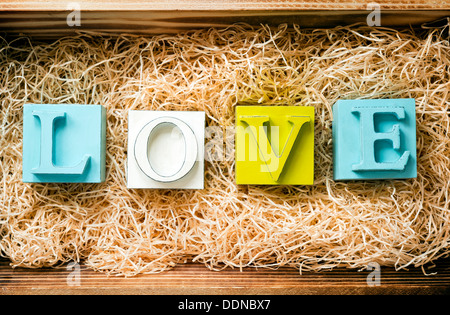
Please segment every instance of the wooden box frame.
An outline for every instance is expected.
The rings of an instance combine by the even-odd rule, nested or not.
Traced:
[[[189,263],[159,274],[141,275],[127,278],[110,276],[80,266],[79,281],[75,285],[69,281],[72,270],[65,267],[53,269],[39,269],[11,268],[7,260],[0,260],[0,294],[450,294],[450,259],[439,259],[435,268],[425,271],[431,275],[425,275],[421,268],[396,271],[392,268],[381,268],[381,281],[379,286],[368,285],[367,278],[370,272],[336,268],[330,272],[304,272],[300,274],[298,270],[284,267],[277,270],[246,268],[242,271],[229,269],[219,272],[210,271],[203,265]],[[74,33],[78,30],[88,30],[112,34],[126,33],[141,34],[170,33],[211,26],[222,27],[239,21],[255,25],[262,24],[296,23],[303,27],[320,28],[366,22],[369,1],[339,1],[251,0],[174,0],[158,1],[114,0],[107,2],[99,0],[85,0],[73,1],[79,4],[82,16],[81,26],[68,27],[66,18],[70,10],[66,2],[53,0],[45,1],[31,0],[26,2],[2,0],[0,4],[0,32],[9,36],[24,34],[43,40],[56,38]],[[381,10],[381,25],[392,27],[416,27],[426,24],[433,25],[433,21],[440,20],[442,25],[446,25],[450,12],[450,1],[403,0],[377,1]]]

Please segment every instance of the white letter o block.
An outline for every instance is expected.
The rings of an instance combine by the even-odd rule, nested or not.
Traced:
[[[128,115],[128,141],[126,178],[127,176],[127,188],[134,189],[204,189],[205,112],[195,111],[162,111],[140,110],[129,110]]]
[[[142,128],[136,138],[134,145],[134,155],[137,165],[144,174],[155,181],[163,183],[168,183],[176,181],[187,175],[193,168],[197,159],[198,146],[196,137],[192,129],[183,121],[173,117],[160,117],[151,121]],[[178,129],[184,141],[184,147],[179,150],[180,155],[184,153],[184,156],[174,156],[172,151],[168,154],[164,154],[165,152],[152,152],[151,148],[154,143],[153,139],[156,139],[160,130],[171,126],[173,135]],[[161,169],[161,165],[168,165],[169,173]],[[161,151],[161,142],[158,148]],[[172,170],[175,165],[175,171]],[[170,146],[169,142],[166,146]]]

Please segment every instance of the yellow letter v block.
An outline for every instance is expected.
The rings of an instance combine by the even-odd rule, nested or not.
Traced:
[[[290,185],[312,185],[314,178],[314,107],[286,106],[237,106],[236,111],[236,183],[241,184]]]

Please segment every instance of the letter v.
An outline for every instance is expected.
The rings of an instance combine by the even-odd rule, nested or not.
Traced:
[[[249,125],[251,133],[254,137],[259,149],[260,155],[265,165],[273,180],[277,183],[283,170],[290,153],[303,125],[310,122],[310,116],[286,116],[288,124],[290,122],[291,128],[288,137],[279,155],[274,152],[273,147],[269,142],[267,135],[264,131],[264,123],[269,122],[269,116],[239,116],[239,120]],[[279,136],[274,136],[275,140],[279,142]],[[259,133],[259,137],[255,133],[257,129]],[[268,146],[271,150],[265,150]]]

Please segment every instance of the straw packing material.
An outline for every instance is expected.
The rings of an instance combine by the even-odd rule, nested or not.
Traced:
[[[255,266],[271,267],[290,266],[304,270],[327,270],[335,267],[364,268],[372,262],[401,269],[410,266],[424,266],[449,253],[450,229],[450,141],[449,132],[450,48],[448,40],[437,30],[428,30],[421,33],[355,26],[323,30],[303,30],[296,26],[281,25],[277,27],[233,25],[225,29],[206,29],[180,34],[148,37],[132,36],[109,36],[87,33],[49,43],[37,43],[28,38],[0,39],[1,123],[0,152],[0,215],[1,255],[10,259],[13,266],[37,267],[57,266],[72,260],[83,261],[94,270],[123,275],[159,272],[192,259],[212,269]],[[339,99],[369,99],[373,98],[416,98],[418,179],[351,182],[333,182],[332,177],[331,107]],[[24,103],[73,104],[101,104],[107,108],[107,180],[101,184],[22,184],[22,110]],[[206,112],[208,126],[223,131],[224,137],[206,138],[207,145],[218,145],[224,150],[205,164],[205,190],[126,190],[127,110],[193,110]],[[238,104],[315,106],[315,184],[311,186],[239,186],[234,183],[233,135],[234,107]]]

